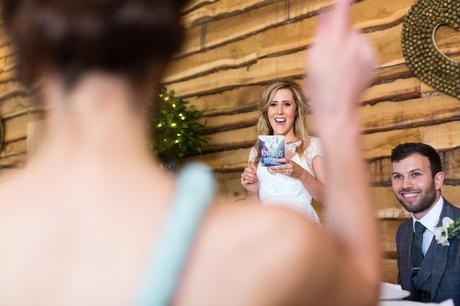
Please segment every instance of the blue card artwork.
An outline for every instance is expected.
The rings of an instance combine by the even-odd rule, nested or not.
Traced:
[[[260,162],[261,166],[265,167],[269,167],[284,164],[274,160],[278,159],[285,158],[285,140],[284,136],[262,135],[258,136],[259,142]]]

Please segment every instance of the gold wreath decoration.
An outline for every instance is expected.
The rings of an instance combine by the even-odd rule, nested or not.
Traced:
[[[432,87],[441,92],[460,98],[460,64],[445,56],[438,48],[434,40],[434,36],[437,29],[443,25],[447,25],[455,29],[460,31],[460,0],[418,0],[411,8],[403,23],[402,36],[402,47],[404,56],[409,67],[420,79]]]

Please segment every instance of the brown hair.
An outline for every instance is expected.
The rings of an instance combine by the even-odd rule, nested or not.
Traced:
[[[146,82],[154,64],[162,71],[167,61],[180,47],[184,31],[180,25],[180,9],[185,0],[2,0],[2,12],[4,21],[17,48],[20,79],[30,86],[46,71],[51,71],[63,77],[69,87],[83,74],[91,70],[98,70],[122,75],[133,81]]]
[[[283,89],[289,89],[292,93],[293,98],[296,106],[296,115],[294,123],[294,132],[296,136],[298,136],[301,141],[301,145],[296,148],[296,152],[300,155],[303,154],[309,143],[309,136],[306,128],[305,121],[307,110],[304,96],[300,87],[297,83],[287,80],[278,81],[271,84],[264,90],[259,105],[259,117],[257,125],[257,135],[273,135],[273,131],[268,118],[268,108],[278,90]],[[255,146],[257,153],[255,160],[255,164],[259,163],[260,158],[259,145],[259,141],[258,139]]]

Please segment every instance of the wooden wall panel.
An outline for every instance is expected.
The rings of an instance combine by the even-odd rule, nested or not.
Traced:
[[[260,95],[267,84],[281,78],[289,78],[301,83],[305,72],[303,66],[305,52],[311,43],[320,11],[331,4],[333,0],[189,0],[183,12],[183,22],[186,28],[186,40],[182,49],[175,57],[164,78],[164,83],[204,113],[203,122],[210,140],[210,146],[203,155],[190,157],[186,160],[202,160],[216,172],[219,194],[235,200],[244,199],[246,195],[239,183],[240,173],[247,164],[249,150],[256,139],[255,125],[258,117],[257,107]],[[405,141],[420,141],[429,143],[441,152],[446,174],[446,185],[442,192],[454,203],[460,203],[460,100],[440,93],[422,82],[409,70],[402,55],[401,40],[402,21],[415,0],[361,0],[353,4],[352,11],[354,25],[364,32],[379,56],[380,62],[375,81],[362,98],[360,116],[362,121],[363,143],[376,202],[377,215],[380,219],[384,249],[389,258],[384,263],[386,280],[395,280],[394,237],[395,226],[407,217],[394,197],[390,185],[391,164],[388,157],[393,146]],[[7,36],[0,32],[0,117],[4,120],[7,141],[0,155],[0,179],[13,168],[24,164],[27,150],[27,125],[41,116],[44,111],[41,106],[33,101],[16,81],[14,51]],[[456,61],[460,61],[460,34],[442,26],[436,33],[436,42],[442,52]],[[306,119],[311,134],[316,133],[310,114]]]
[[[406,216],[405,212],[399,211],[401,207],[394,195],[389,181],[384,184],[375,184],[372,188],[376,206],[379,216],[387,218]],[[242,168],[235,170],[220,171],[216,173],[219,193],[223,196],[237,200],[246,198],[246,193],[240,184],[240,176],[242,172]],[[442,191],[444,196],[455,205],[460,206],[460,187],[457,183],[460,177],[458,176],[448,176]],[[391,166],[387,169],[391,172]],[[244,167],[243,163],[241,166]]]
[[[36,113],[26,113],[26,114],[10,118],[11,119],[4,120],[5,138],[6,143],[17,140],[22,139],[27,137],[27,124],[32,121],[40,120],[40,115]]]
[[[392,283],[396,283],[397,281],[397,268],[396,259],[385,259],[382,264],[383,268],[383,281]]]
[[[197,8],[193,10],[188,9],[188,11],[183,18],[183,22],[186,28],[196,26],[213,20],[217,20],[232,17],[240,14],[274,2],[274,0],[228,0],[226,1],[209,1],[206,5],[203,3]],[[194,4],[196,8],[198,5]],[[185,10],[187,12],[187,6]]]
[[[0,160],[1,158],[10,157],[19,154],[26,153],[27,149],[27,146],[26,137],[24,137],[16,140],[7,142],[0,153]]]
[[[440,150],[444,150],[460,146],[460,122],[448,115],[445,116],[449,119],[444,123],[429,125],[434,120],[420,121],[415,124],[409,123],[408,126],[417,126],[410,128],[402,128],[390,130],[386,128],[382,128],[382,132],[365,133],[363,136],[363,147],[366,159],[374,159],[389,156],[393,147],[402,142],[423,142],[431,144]],[[217,132],[209,135],[212,145],[206,152],[209,152],[195,158],[205,161],[215,170],[226,169],[227,171],[231,169],[240,169],[241,165],[246,165],[249,149],[256,140],[255,126],[247,126],[249,127],[238,128],[227,131]],[[245,153],[241,155],[242,149]],[[227,155],[232,158],[226,158]]]
[[[168,72],[167,83],[179,77],[168,76],[181,71],[183,78],[187,73],[187,67],[194,68],[195,71],[235,66],[278,53],[289,52],[298,48],[304,48],[309,44],[314,33],[314,26],[317,22],[317,15],[320,9],[331,3],[333,1],[315,0],[293,0],[289,1],[258,1],[256,11],[241,10],[239,15],[221,20],[221,16],[210,17],[203,35],[204,47],[200,54],[194,54],[191,59],[181,59],[181,63],[175,64],[178,69]],[[353,18],[357,27],[366,31],[373,31],[374,28],[388,26],[400,22],[410,6],[411,0],[382,2],[377,0],[369,0],[365,3],[357,3],[353,8]],[[234,6],[226,2],[228,11],[232,12],[240,6]],[[184,50],[182,56],[192,52],[191,50]],[[225,48],[215,48],[215,46],[225,44]],[[282,40],[272,39],[275,37],[283,37]],[[213,18],[221,21],[212,22]],[[222,5],[223,1],[214,3]],[[265,3],[269,4],[261,7]],[[373,9],[369,10],[370,5]]]
[[[184,74],[177,75],[179,79],[184,78],[183,81],[165,83],[169,86],[175,88],[177,95],[184,97],[189,97],[220,92],[237,87],[259,84],[281,78],[294,77],[300,77],[304,72],[303,70],[304,50],[295,48],[294,52],[286,53],[281,53],[277,56],[263,57],[259,59],[250,61],[247,65],[243,66],[237,62],[233,70],[226,67],[219,69],[211,67],[206,74],[193,67],[196,77],[191,78],[189,75],[186,79]],[[382,68],[389,67],[404,63],[400,41],[401,24],[379,31],[372,32],[365,34],[373,44],[379,56]],[[460,44],[460,39],[454,37],[447,37],[440,42],[442,47],[446,47],[452,44]],[[457,53],[456,48],[449,48],[453,50]],[[280,37],[287,36],[281,34]],[[448,54],[452,54],[449,50]],[[171,69],[175,69],[173,65]]]
[[[27,155],[27,124],[42,117],[43,111],[42,107],[31,99],[28,93],[18,81],[16,74],[16,61],[14,48],[10,42],[8,37],[0,28],[0,118],[3,124],[5,134],[4,137],[4,144],[0,151],[0,180],[5,178],[9,174],[13,172],[15,168],[19,167],[25,164]]]

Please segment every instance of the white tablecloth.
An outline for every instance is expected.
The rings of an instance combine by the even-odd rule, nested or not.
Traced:
[[[379,306],[418,306],[422,305],[427,306],[431,305],[446,306],[455,306],[451,299],[445,301],[441,303],[424,303],[409,301],[402,300],[403,298],[408,296],[409,292],[402,289],[400,285],[388,283],[381,283],[380,290],[380,301]]]
[[[420,305],[428,306],[432,305],[443,306],[454,306],[454,305],[453,301],[449,299],[441,303],[424,303],[408,301],[381,301],[379,304],[379,306],[422,306]]]

